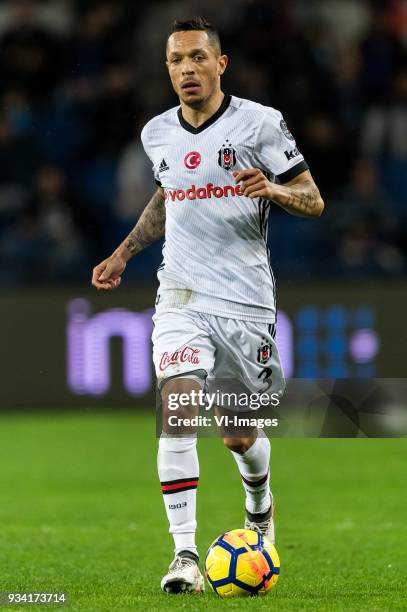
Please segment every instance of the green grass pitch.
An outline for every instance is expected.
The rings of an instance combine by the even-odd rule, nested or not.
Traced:
[[[92,611],[153,610],[245,610],[374,611],[407,610],[407,583],[406,440],[344,440],[278,439],[272,442],[272,485],[276,500],[277,547],[282,563],[278,585],[267,597],[223,601],[207,589],[203,596],[168,596],[159,591],[159,582],[172,556],[172,543],[168,533],[156,471],[155,425],[152,415],[121,413],[98,414],[86,412],[79,414],[0,416],[0,591],[66,591],[70,597],[68,606],[12,606],[8,610],[61,609]],[[243,492],[234,462],[219,439],[200,439],[201,476],[198,497],[198,542],[202,559],[210,542],[223,531],[243,525]]]

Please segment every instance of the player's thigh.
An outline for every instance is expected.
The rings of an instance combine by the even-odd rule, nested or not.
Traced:
[[[253,394],[269,394],[276,393],[281,396],[285,388],[285,381],[278,349],[275,340],[275,325],[261,322],[252,322],[216,317],[216,356],[213,377],[216,381],[222,381],[224,386],[244,390]],[[261,407],[254,402],[249,409],[257,409]],[[243,401],[240,410],[245,408]]]
[[[208,373],[213,369],[215,348],[207,329],[202,326],[199,314],[192,311],[167,310],[153,316],[154,327],[152,336],[153,348],[153,358],[158,385],[161,386],[163,381],[174,376],[197,370],[204,370]]]

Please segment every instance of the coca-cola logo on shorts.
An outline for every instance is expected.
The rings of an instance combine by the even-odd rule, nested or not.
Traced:
[[[168,367],[180,363],[188,363],[194,365],[200,364],[200,360],[198,356],[199,351],[200,350],[189,346],[186,346],[181,349],[176,350],[172,353],[164,352],[161,358],[159,367],[160,371],[164,370]]]
[[[194,169],[198,167],[200,165],[201,161],[201,155],[198,151],[193,151],[188,153],[187,154],[184,159],[184,163],[187,169]]]

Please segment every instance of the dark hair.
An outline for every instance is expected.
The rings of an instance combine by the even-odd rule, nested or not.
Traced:
[[[191,19],[183,20],[175,20],[169,33],[168,38],[175,32],[190,31],[202,31],[206,32],[211,43],[218,53],[221,54],[221,45],[219,35],[215,27],[208,21],[204,18],[198,16]]]

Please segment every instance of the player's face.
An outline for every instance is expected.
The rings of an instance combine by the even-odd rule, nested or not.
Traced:
[[[219,54],[204,31],[187,31],[185,32],[176,32],[169,37],[167,45],[167,65],[173,87],[182,102],[193,108],[201,108],[214,93],[220,89],[220,77],[226,68],[227,62],[227,57]]]

